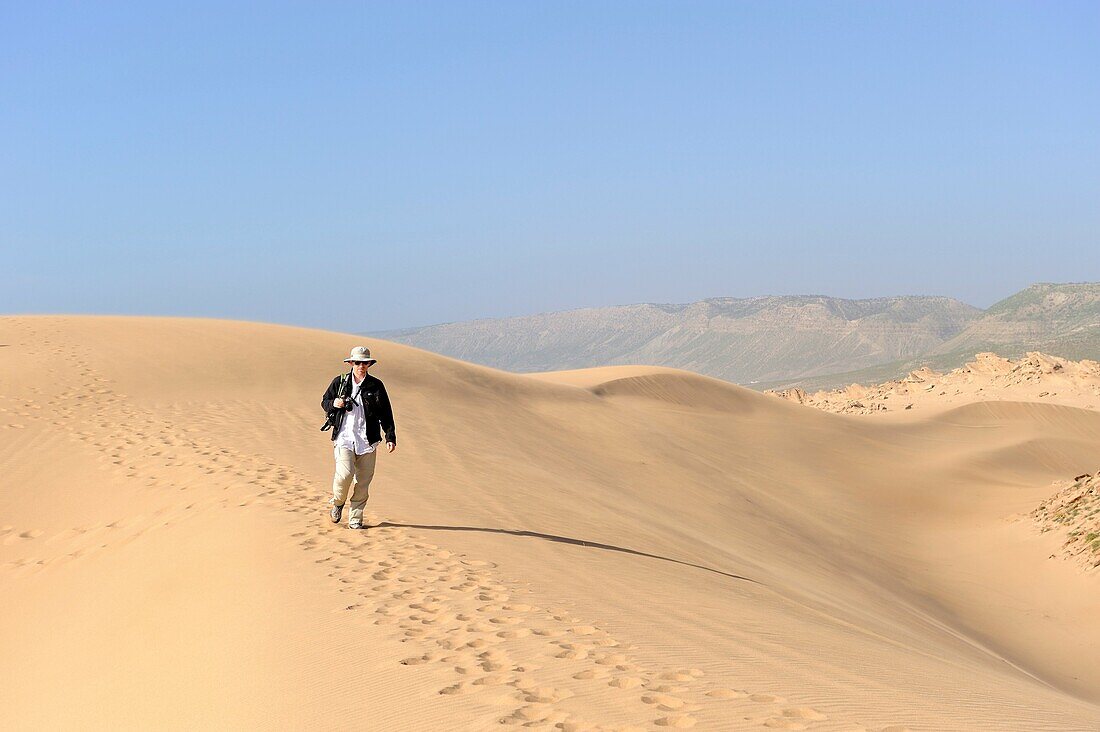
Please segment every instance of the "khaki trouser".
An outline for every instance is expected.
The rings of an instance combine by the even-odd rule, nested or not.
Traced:
[[[334,451],[336,463],[336,468],[333,483],[333,501],[335,505],[342,506],[348,498],[348,493],[354,477],[355,485],[350,497],[351,507],[348,522],[362,522],[365,505],[369,497],[369,486],[375,470],[377,450],[361,455],[356,455],[352,450],[336,447]]]

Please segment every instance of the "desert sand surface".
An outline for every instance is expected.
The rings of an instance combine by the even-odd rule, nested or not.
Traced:
[[[523,376],[478,367],[385,341],[367,340],[394,403],[399,447],[380,456],[368,510],[371,529],[355,532],[327,520],[333,457],[318,399],[358,336],[271,325],[199,319],[15,316],[0,318],[0,704],[4,729],[257,729],[483,730],[513,727],[544,729],[1093,730],[1100,727],[1100,578],[1042,522],[1067,501],[1065,482],[1100,468],[1100,413],[1079,403],[965,400],[941,409],[905,409],[885,420],[826,412],[671,368],[623,367]]]

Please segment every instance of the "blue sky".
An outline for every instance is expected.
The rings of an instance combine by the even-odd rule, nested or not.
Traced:
[[[269,321],[355,331],[632,302],[685,302],[706,297],[812,293],[849,297],[943,293],[983,307],[1033,282],[1100,280],[1100,3],[1090,2],[665,2],[451,2],[436,3],[1,3],[0,15],[0,311],[193,315]]]

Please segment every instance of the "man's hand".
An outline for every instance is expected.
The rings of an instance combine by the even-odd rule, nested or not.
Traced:
[[[396,448],[396,444],[392,442],[387,442],[388,453],[389,452],[390,453],[394,452]]]
[[[334,407],[339,408],[343,408],[345,404],[344,399],[339,397],[334,399],[333,403]]]

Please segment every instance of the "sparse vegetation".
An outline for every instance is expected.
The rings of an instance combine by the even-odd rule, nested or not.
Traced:
[[[1095,555],[1100,554],[1100,518],[1096,517],[1100,509],[1100,472],[1094,475],[1085,475],[1067,484],[1030,514],[1042,534],[1059,527],[1069,527],[1062,549],[1064,558],[1073,558],[1090,570],[1100,566],[1100,559]]]

